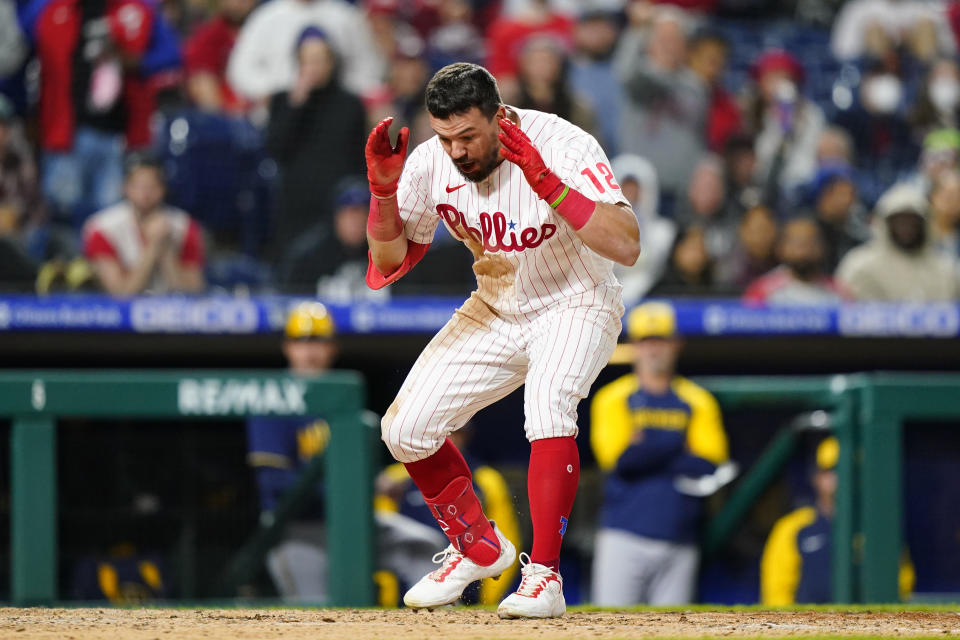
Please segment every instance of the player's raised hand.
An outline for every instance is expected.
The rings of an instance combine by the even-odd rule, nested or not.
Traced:
[[[368,138],[365,149],[365,155],[371,192],[377,197],[386,198],[396,193],[406,155],[409,138],[409,131],[407,127],[403,127],[400,131],[396,146],[391,145],[389,134],[389,128],[393,121],[394,117],[388,117],[378,123],[371,132]]]
[[[501,130],[498,135],[503,146],[500,150],[501,156],[520,167],[527,181],[541,199],[545,199],[552,194],[561,182],[559,178],[545,164],[539,152],[528,137],[516,124],[505,118],[501,118],[498,122]]]

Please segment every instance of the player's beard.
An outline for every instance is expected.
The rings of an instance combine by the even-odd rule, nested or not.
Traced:
[[[471,171],[467,172],[461,168],[461,163],[454,161],[455,166],[460,174],[469,181],[476,183],[482,182],[496,169],[502,159],[499,153],[500,146],[498,137],[495,133],[491,139],[491,150],[482,160],[471,160],[468,164],[472,164],[476,167]]]

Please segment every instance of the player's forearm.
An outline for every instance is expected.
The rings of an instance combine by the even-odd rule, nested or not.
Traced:
[[[404,261],[407,251],[407,241],[400,216],[396,194],[388,198],[380,198],[372,194],[371,198],[367,229],[367,235],[371,258],[374,265],[381,274],[386,275],[393,273]]]
[[[634,214],[623,207],[603,202],[597,202],[595,211],[577,233],[586,245],[599,254],[618,263],[628,266],[634,265],[640,254],[639,228]]]

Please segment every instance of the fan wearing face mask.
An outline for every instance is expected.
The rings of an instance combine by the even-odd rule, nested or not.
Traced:
[[[755,136],[758,178],[759,183],[768,185],[767,191],[789,193],[810,180],[816,169],[816,149],[819,138],[827,123],[820,107],[802,95],[806,72],[800,61],[791,53],[780,50],[771,50],[762,54],[751,66],[752,85],[744,107],[746,131]]]
[[[890,185],[900,180],[915,167],[920,149],[912,134],[906,118],[906,104],[904,83],[897,69],[878,61],[867,66],[863,73],[855,100],[849,109],[840,111],[836,117],[836,123],[852,135],[859,169],[875,178],[879,184]]]
[[[932,131],[939,129],[955,129],[960,123],[960,67],[955,60],[948,58],[941,58],[932,65],[917,98],[915,106],[910,115],[910,122],[913,129],[914,139],[921,140]]]

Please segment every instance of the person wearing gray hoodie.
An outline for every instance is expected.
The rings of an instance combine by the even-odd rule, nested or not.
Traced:
[[[636,154],[621,154],[611,161],[612,170],[637,217],[641,235],[644,240],[644,247],[636,264],[630,267],[615,264],[614,273],[623,286],[623,302],[628,307],[638,304],[664,273],[676,235],[676,224],[671,220],[659,215],[659,183],[656,170],[649,160]]]
[[[929,205],[923,193],[911,185],[901,183],[893,186],[876,203],[874,218],[874,238],[867,243],[851,250],[841,262],[835,276],[857,300],[917,302],[952,301],[960,299],[960,278],[950,260],[937,253],[930,227]]]

